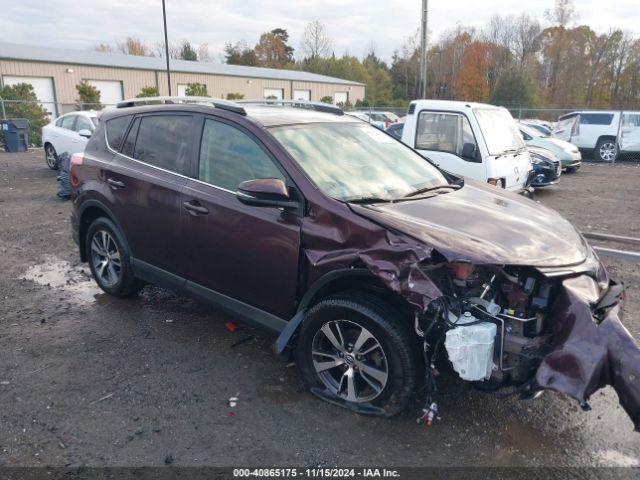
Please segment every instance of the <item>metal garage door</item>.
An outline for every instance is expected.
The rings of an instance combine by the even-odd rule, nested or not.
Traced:
[[[309,90],[294,90],[294,100],[303,100],[310,101],[311,99],[311,91]]]
[[[50,116],[55,117],[57,116],[57,109],[55,103],[55,98],[53,78],[49,77],[36,77],[14,76],[7,76],[2,76],[3,84],[6,85],[15,85],[21,83],[27,83],[33,86],[36,96],[42,106],[49,112]]]
[[[264,92],[264,98],[267,99],[271,98],[274,99],[280,99],[280,100],[284,98],[284,90],[282,89],[277,89],[265,88],[263,92]]]
[[[178,84],[177,87],[177,96],[182,97],[186,96],[186,90],[188,86],[187,84]]]
[[[348,100],[348,92],[335,92],[334,95],[334,104],[345,104]]]
[[[122,81],[89,80],[88,80],[86,81],[100,91],[100,102],[106,106],[113,106],[123,100],[123,96]]]

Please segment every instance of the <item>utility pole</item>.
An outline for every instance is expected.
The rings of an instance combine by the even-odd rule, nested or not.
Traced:
[[[422,0],[421,38],[420,72],[420,94],[423,99],[427,98],[427,38],[428,16],[428,0]]]
[[[171,87],[170,68],[169,49],[167,28],[166,11],[165,4],[165,0],[162,0],[163,19],[164,27],[165,49],[166,63],[166,67],[168,87],[168,95],[171,96],[172,94]]]

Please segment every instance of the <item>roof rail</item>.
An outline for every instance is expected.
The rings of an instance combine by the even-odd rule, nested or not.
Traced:
[[[273,99],[259,99],[255,100],[238,100],[234,103],[241,104],[274,105],[284,105],[296,108],[302,108],[311,109],[316,111],[330,113],[338,115],[344,115],[344,111],[340,107],[320,102],[313,102],[305,100],[295,100]]]
[[[222,109],[234,112],[242,115],[246,115],[246,111],[243,107],[232,101],[220,100],[209,97],[187,96],[158,96],[156,97],[146,97],[126,99],[117,103],[117,108],[127,108],[140,105],[159,104],[178,104],[182,103],[203,104],[208,104],[216,108]]]

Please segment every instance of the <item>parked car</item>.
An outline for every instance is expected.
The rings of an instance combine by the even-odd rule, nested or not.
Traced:
[[[549,186],[557,183],[562,173],[561,160],[552,152],[543,148],[533,147],[527,147],[531,158],[534,171],[533,179],[531,185],[536,188]]]
[[[545,136],[549,137],[552,136],[552,127],[548,126],[545,124],[538,123],[534,121],[530,120],[523,120],[519,123],[522,123],[532,128],[533,128],[541,133]]]
[[[576,146],[587,155],[592,155],[597,160],[608,162],[614,161],[618,152],[617,137],[619,127],[622,127],[622,135],[620,141],[620,153],[640,153],[640,141],[638,141],[638,134],[640,127],[633,119],[640,116],[640,112],[624,112],[623,122],[620,126],[620,111],[577,111],[559,117],[557,125],[553,132],[554,137],[570,142]]]
[[[98,124],[98,118],[99,112],[93,111],[79,111],[63,115],[53,120],[42,128],[42,139],[46,162],[49,167],[54,170],[58,169],[58,156],[63,153],[67,153],[70,155],[83,151],[90,137]]]
[[[391,125],[384,131],[395,138],[399,140],[401,140],[402,136],[402,133],[404,125],[403,123],[395,123]]]
[[[445,354],[460,377],[495,389],[510,384],[527,396],[548,388],[571,395],[584,405],[591,393],[611,383],[638,427],[640,423],[640,365],[628,359],[640,351],[617,317],[622,289],[609,278],[607,271],[575,228],[555,212],[508,191],[441,171],[403,143],[329,105],[308,103],[303,109],[208,100],[209,104],[135,105],[164,99],[129,99],[104,114],[84,153],[73,155],[71,171],[73,190],[72,234],[99,287],[118,298],[134,295],[147,282],[190,294],[249,324],[259,326],[278,335],[274,349],[283,356],[293,355],[305,385],[315,396],[360,413],[391,416],[403,410],[418,389],[426,390],[425,418],[434,416],[437,402],[432,364]],[[486,120],[506,122],[504,115],[491,115]]]
[[[382,130],[386,129],[385,128],[385,123],[380,120],[375,120],[371,117],[365,112],[352,111],[350,112],[346,112],[347,115],[357,118],[363,121],[368,123],[373,126]]]
[[[582,161],[582,156],[578,148],[570,143],[559,139],[546,136],[535,129],[522,123],[519,123],[519,129],[524,141],[528,147],[538,147],[552,152],[560,159],[563,169],[573,172],[580,168]]]
[[[454,101],[428,100],[417,100],[410,103],[402,134],[402,141],[446,171],[491,184],[511,191],[520,192],[527,191],[533,170],[528,152],[514,120],[507,109],[486,104]]]

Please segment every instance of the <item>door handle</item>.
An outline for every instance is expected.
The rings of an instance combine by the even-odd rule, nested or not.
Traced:
[[[183,206],[190,214],[194,216],[201,215],[205,215],[209,213],[209,210],[205,207],[201,205],[196,201],[184,201]]]
[[[122,181],[116,180],[112,178],[108,178],[107,181],[107,182],[114,190],[123,188],[126,186],[125,185]]]

